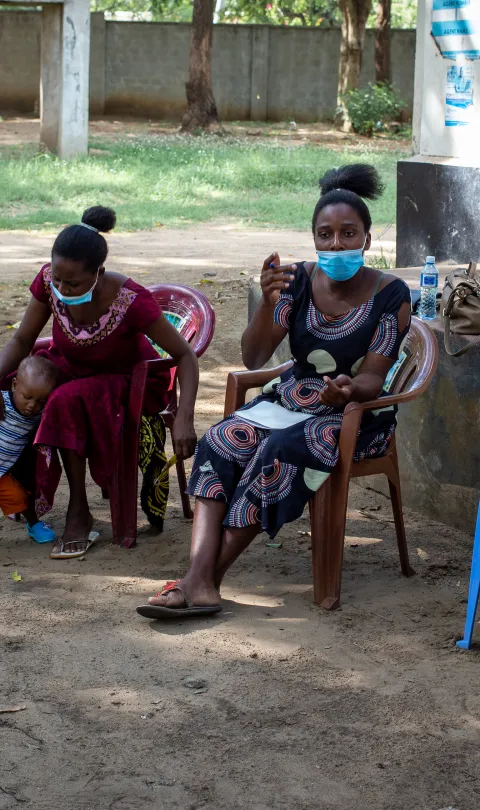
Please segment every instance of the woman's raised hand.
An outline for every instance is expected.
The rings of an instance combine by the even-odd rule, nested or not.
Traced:
[[[296,269],[296,264],[281,266],[280,263],[279,253],[275,252],[265,259],[262,270],[260,283],[264,300],[269,306],[276,306],[281,292],[287,289],[293,280]]]

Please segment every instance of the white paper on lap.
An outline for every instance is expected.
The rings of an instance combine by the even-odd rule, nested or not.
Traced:
[[[272,430],[286,429],[304,421],[312,417],[314,415],[290,411],[275,403],[263,401],[247,410],[239,410],[235,412],[236,416],[255,426]]]

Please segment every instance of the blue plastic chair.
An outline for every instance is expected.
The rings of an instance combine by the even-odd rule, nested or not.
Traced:
[[[463,640],[457,642],[457,647],[464,649],[470,649],[471,645],[476,613],[480,594],[480,502],[479,504],[474,541],[471,571],[469,589],[466,620]]]

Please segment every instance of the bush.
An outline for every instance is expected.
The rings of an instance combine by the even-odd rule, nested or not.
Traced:
[[[401,112],[406,106],[390,84],[373,84],[369,83],[368,88],[352,90],[346,93],[343,100],[354,131],[359,134],[371,137],[375,131],[384,131],[391,122],[398,121]]]

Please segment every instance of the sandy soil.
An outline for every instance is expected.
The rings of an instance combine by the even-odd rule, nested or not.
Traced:
[[[0,525],[0,708],[21,706],[21,713],[0,713],[0,809],[67,810],[244,810],[477,810],[480,800],[478,779],[480,711],[477,655],[456,650],[453,639],[463,626],[471,539],[407,511],[406,518],[412,561],[418,575],[408,581],[400,575],[389,501],[374,493],[352,485],[347,532],[342,609],[330,615],[313,606],[307,518],[283,528],[280,549],[270,548],[261,537],[236,565],[224,583],[224,613],[212,620],[164,625],[141,619],[134,609],[165,580],[183,572],[188,558],[190,524],[183,519],[174,482],[164,535],[153,536],[142,518],[137,548],[129,551],[112,546],[108,509],[93,484],[89,491],[101,542],[81,561],[50,561],[47,548],[30,543],[22,527],[5,520]],[[200,433],[221,415],[226,371],[240,366],[239,339],[246,320],[247,274],[258,269],[262,257],[275,247],[288,259],[311,255],[309,234],[240,232],[230,228],[203,227],[183,232],[163,229],[150,233],[112,236],[110,264],[146,284],[161,280],[200,285],[205,273],[217,273],[204,285],[218,316],[216,337],[203,363],[197,427]],[[2,233],[0,237],[0,346],[12,335],[7,326],[19,319],[28,298],[28,284],[49,254],[50,235]],[[62,485],[51,521],[61,531],[67,493]],[[186,688],[182,680],[189,675],[206,682],[203,689]],[[19,583],[10,578],[15,570],[23,576]]]

